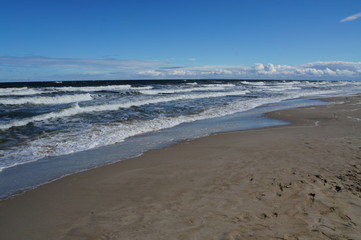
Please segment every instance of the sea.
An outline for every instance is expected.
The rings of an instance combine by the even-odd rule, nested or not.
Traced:
[[[355,94],[361,91],[361,81],[287,81],[269,80],[265,81],[247,80],[164,80],[150,81],[146,80],[122,81],[80,81],[5,83],[0,83],[0,198],[5,198],[73,173],[100,166],[140,155],[148,150],[167,146],[185,140],[200,137],[219,132],[274,126],[287,123],[278,120],[264,118],[265,112],[293,107],[325,104],[315,98]]]

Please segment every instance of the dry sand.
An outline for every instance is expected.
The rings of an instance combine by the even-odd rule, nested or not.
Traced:
[[[270,117],[293,121],[291,125],[262,129],[219,134],[185,142],[164,149],[151,151],[140,157],[66,177],[0,203],[0,239],[9,240],[95,239],[154,240],[185,239],[190,240],[283,239],[361,239],[361,96],[330,99],[341,103],[333,105],[300,108],[270,113]]]

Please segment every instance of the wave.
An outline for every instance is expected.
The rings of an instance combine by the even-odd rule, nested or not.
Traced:
[[[43,92],[38,90],[32,89],[30,89],[26,87],[21,87],[23,88],[0,88],[0,96],[13,96],[30,95],[39,94]]]
[[[350,84],[350,87],[351,86],[357,86],[357,84],[353,82],[351,85],[350,83],[352,82],[345,82],[347,81],[342,82],[338,81],[333,82],[331,81],[317,81],[315,82],[308,82],[306,86],[319,87],[339,87],[346,86]]]
[[[197,87],[193,88],[175,89],[167,89],[161,90],[163,89],[155,90],[144,90],[138,91],[142,94],[151,95],[163,94],[182,93],[200,91],[221,91],[226,89],[226,87],[222,86],[209,86],[207,87]]]
[[[26,87],[16,88],[0,88],[0,96],[14,96],[29,95],[33,95],[45,93],[64,92],[89,92],[110,91],[114,91],[135,90],[133,91],[142,90],[148,90],[153,88],[152,86],[134,87],[130,85],[111,85],[107,86],[99,86],[77,87],[51,87],[37,88],[35,89]]]
[[[13,105],[32,104],[41,104],[46,105],[57,104],[61,104],[77,102],[88,101],[93,99],[93,97],[88,93],[86,94],[66,95],[49,97],[41,96],[36,97],[16,98],[12,98],[0,99],[0,104],[9,105]]]
[[[133,87],[130,85],[110,85],[106,86],[93,86],[75,87],[58,87],[46,88],[53,91],[66,92],[90,92],[109,91],[118,91],[129,90]]]
[[[155,98],[137,101],[114,104],[97,105],[81,107],[77,104],[69,108],[64,109],[59,111],[47,113],[24,119],[11,122],[6,124],[0,125],[0,129],[4,130],[9,128],[14,127],[24,126],[32,122],[44,121],[45,120],[59,118],[72,116],[85,113],[89,113],[105,111],[113,111],[118,110],[122,108],[127,108],[140,106],[159,103],[182,100],[190,100],[195,99],[210,98],[230,96],[234,96],[243,95],[250,92],[247,90],[243,91],[225,92],[210,93],[181,95],[166,97]]]
[[[294,90],[299,90],[302,88],[298,87],[276,87],[272,88],[272,87],[268,89],[265,90],[276,92],[280,92]]]
[[[200,86],[213,87],[232,87],[236,86],[235,84],[225,83],[226,84],[222,84],[218,83],[220,84],[203,84]]]
[[[131,87],[130,90],[135,90],[133,91],[142,90],[148,90],[153,89],[153,86],[145,86],[143,87]]]
[[[280,92],[292,90],[299,90],[303,88],[299,87],[291,86],[288,85],[284,86],[280,85],[278,86],[259,86],[258,88],[259,90],[267,92],[267,91],[276,92]]]
[[[292,85],[299,84],[302,82],[298,81],[281,81],[283,82],[278,82],[279,85]]]
[[[267,84],[265,82],[257,81],[243,81],[240,83],[247,85],[249,85],[262,86]]]
[[[186,85],[198,85],[198,83],[196,82],[189,82],[191,83],[186,83]]]

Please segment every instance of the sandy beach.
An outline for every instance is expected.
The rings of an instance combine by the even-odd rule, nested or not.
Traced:
[[[361,239],[361,96],[326,99],[337,104],[299,108],[268,113],[269,117],[290,121],[290,125],[268,128],[218,134],[184,142],[163,149],[150,151],[139,157],[69,176],[0,202],[0,239],[9,240],[91,239],[154,240],[182,239],[187,240],[288,239]]]

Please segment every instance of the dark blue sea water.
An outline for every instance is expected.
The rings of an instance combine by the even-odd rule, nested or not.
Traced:
[[[304,100],[315,97],[345,95],[361,91],[361,82],[297,81],[255,81],[186,80],[182,81],[103,81],[79,82],[8,83],[0,85],[0,198],[22,189],[35,186],[68,174],[137,155],[146,150],[182,140],[207,135],[211,133],[248,128],[263,127],[280,124],[260,117],[263,112],[286,107],[290,105],[298,106],[311,103]]]

